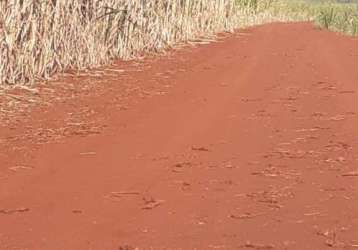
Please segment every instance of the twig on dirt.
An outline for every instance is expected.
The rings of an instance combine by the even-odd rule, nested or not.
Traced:
[[[16,100],[19,101],[23,101],[23,99],[19,96],[10,94],[6,94],[6,96]]]
[[[240,99],[244,102],[258,102],[262,100],[261,98],[250,98],[252,99],[246,98],[242,98],[244,99]]]
[[[119,246],[118,250],[139,250],[139,248],[128,245],[122,245],[124,246]]]
[[[115,72],[122,73],[126,71],[122,69],[117,69],[107,68],[109,69],[103,69],[106,71]]]
[[[18,208],[16,209],[2,209],[0,210],[0,214],[6,214],[8,215],[16,213],[21,213],[30,211],[30,209],[28,208]]]
[[[73,208],[72,213],[77,214],[81,214],[84,212],[82,210],[78,209],[74,209]]]
[[[109,200],[116,201],[124,197],[125,196],[133,196],[140,195],[140,192],[134,191],[120,191],[118,192],[112,192],[109,194],[104,196],[104,198],[111,199]]]
[[[88,155],[96,155],[96,152],[83,152],[79,154],[84,156]]]
[[[194,147],[194,145],[191,149],[195,151],[202,151],[209,152],[210,150],[204,147]]]
[[[322,214],[319,212],[313,212],[311,213],[305,213],[304,216],[314,216]]]
[[[353,94],[356,92],[352,90],[342,90],[344,91],[339,91],[340,94]]]
[[[341,175],[344,177],[358,177],[358,171],[351,171],[353,172],[348,172]]]
[[[228,217],[235,219],[250,219],[266,214],[264,213],[253,214],[249,213],[243,213],[245,214],[235,215],[231,215]]]
[[[272,249],[276,248],[275,247],[274,245],[270,244],[265,245],[263,244],[255,244],[248,241],[243,245],[239,247],[242,248],[251,248],[259,250]]]
[[[348,196],[344,195],[342,197],[347,200],[351,200],[352,198]]]
[[[345,247],[347,245],[341,242],[336,241],[336,239],[327,239],[325,242],[326,245],[333,248],[341,247]]]
[[[191,167],[192,164],[189,162],[182,162],[184,163],[179,163],[175,164],[172,168],[172,172],[179,173],[183,172],[183,169],[186,167]]]
[[[137,191],[121,191],[119,192],[111,192],[112,195],[138,195],[141,193]]]
[[[341,121],[346,119],[347,118],[343,115],[336,115],[338,116],[331,117],[326,120],[333,121]]]
[[[147,210],[153,209],[159,206],[165,202],[162,200],[156,200],[153,198],[148,199],[144,198],[143,199],[145,204],[144,205],[142,208],[142,209],[146,209]]]
[[[226,245],[208,245],[208,248],[213,249],[228,249],[228,246]]]
[[[23,166],[15,166],[13,167],[9,167],[9,170],[11,170],[15,172],[17,172],[19,170],[26,170],[33,169],[33,167]]]
[[[125,195],[140,195],[140,192],[134,191],[121,191],[119,192],[111,192],[109,196],[110,197],[121,198]]]
[[[327,246],[332,248],[345,247],[348,245],[343,242],[342,242],[338,239],[337,230],[336,228],[332,230],[319,231],[318,230],[317,235],[322,236],[327,239],[324,242]]]
[[[28,91],[29,92],[32,94],[37,95],[39,94],[39,90],[35,88],[30,88],[26,86],[20,86],[22,85],[16,87],[16,88]]]
[[[6,94],[6,96],[11,98],[17,101],[24,102],[33,103],[37,102],[35,100],[31,99],[26,99],[25,97],[18,95],[10,94]]]

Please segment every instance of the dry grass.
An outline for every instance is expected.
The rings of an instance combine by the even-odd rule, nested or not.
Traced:
[[[37,79],[47,78],[58,72],[71,69],[79,69],[106,64],[116,58],[127,59],[137,57],[149,51],[159,51],[169,47],[179,42],[211,35],[221,31],[231,31],[235,28],[272,20],[270,14],[260,9],[266,9],[272,0],[157,0],[51,0],[46,1],[34,0],[1,0],[0,8],[0,86],[30,83]]]

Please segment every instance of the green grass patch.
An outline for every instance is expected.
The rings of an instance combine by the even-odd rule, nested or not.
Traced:
[[[357,36],[358,34],[358,0],[338,0],[334,1],[312,0],[293,1],[283,0],[281,1],[275,1],[270,7],[272,14],[276,16],[284,14],[290,17],[294,20],[307,20],[314,21],[320,27],[339,32],[342,32],[346,34]]]
[[[316,23],[320,26],[324,28],[345,33],[351,35],[358,36],[358,4],[328,4],[330,5],[325,5],[320,8],[319,12],[316,17]]]

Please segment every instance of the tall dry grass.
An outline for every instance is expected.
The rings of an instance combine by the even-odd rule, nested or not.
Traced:
[[[44,0],[0,0],[0,85],[26,84],[40,78],[47,78],[56,72],[60,72],[69,69],[78,69],[105,64],[116,58],[126,59],[135,57],[148,51],[158,51],[173,45],[178,42],[209,35],[221,31],[230,31],[237,27],[264,22],[273,18],[265,11],[274,0]]]

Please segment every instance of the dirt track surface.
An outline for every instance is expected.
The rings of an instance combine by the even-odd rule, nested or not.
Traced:
[[[295,24],[270,24],[242,31],[213,43],[171,52],[168,56],[146,60],[138,66],[133,63],[111,67],[125,69],[124,73],[89,77],[72,79],[76,84],[60,90],[58,100],[47,99],[50,105],[31,106],[30,115],[22,115],[21,122],[11,121],[0,130],[0,249],[62,250],[195,249],[358,249],[358,84],[358,40],[314,28],[310,23]],[[82,86],[92,86],[84,91]]]

